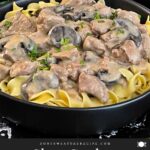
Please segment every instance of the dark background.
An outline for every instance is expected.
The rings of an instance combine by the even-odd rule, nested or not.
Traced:
[[[135,122],[131,123],[128,125],[118,130],[113,131],[109,133],[103,133],[100,135],[96,135],[92,137],[96,138],[94,137],[99,138],[150,138],[150,112],[148,112],[148,113]],[[52,136],[50,135],[41,135],[40,133],[36,133],[13,123],[3,118],[0,118],[0,138],[49,138]],[[136,1],[150,8],[150,0],[134,0]],[[0,0],[0,6],[2,6],[8,3],[13,0]],[[90,138],[92,138],[91,136]]]

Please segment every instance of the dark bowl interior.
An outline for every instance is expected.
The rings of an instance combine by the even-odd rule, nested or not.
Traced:
[[[12,121],[17,122],[22,125],[31,129],[39,131],[45,133],[50,133],[56,135],[92,135],[97,134],[102,131],[106,131],[118,128],[136,119],[146,112],[146,111],[150,109],[150,93],[148,92],[135,99],[131,100],[125,102],[110,106],[94,108],[79,109],[73,108],[68,108],[50,107],[42,105],[34,104],[23,100],[21,101],[4,93],[0,92],[0,114],[6,117]],[[142,22],[145,22],[147,16],[150,12],[147,8],[135,2],[128,0],[106,0],[106,4],[114,8],[120,8],[135,11],[142,15]],[[12,8],[12,3],[11,3],[1,8],[0,9],[1,14],[0,19],[2,20],[6,12],[10,11]],[[25,0],[23,1],[18,1],[17,4],[25,8],[29,3],[34,2],[39,0]]]

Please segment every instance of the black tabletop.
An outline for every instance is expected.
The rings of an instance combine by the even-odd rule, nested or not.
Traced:
[[[150,136],[150,110],[149,112],[140,118],[135,122],[133,122],[126,126],[120,129],[111,131],[112,132],[107,133],[103,133],[100,135],[96,135],[92,137],[97,138],[149,138]],[[49,138],[52,136],[50,135],[43,135],[39,133],[32,131],[28,129],[24,128],[21,126],[13,123],[4,118],[0,118],[0,138]],[[148,4],[149,0],[135,0],[147,6],[148,8]],[[0,1],[0,6],[3,5],[9,1],[11,0],[5,0],[5,2]]]

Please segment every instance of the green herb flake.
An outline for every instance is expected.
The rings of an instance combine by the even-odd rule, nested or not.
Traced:
[[[63,47],[60,48],[64,51],[69,51],[77,47],[73,46],[75,45],[69,44],[68,45],[64,45]]]
[[[39,62],[43,65],[48,66],[49,64],[47,59],[43,59]]]
[[[12,22],[8,20],[5,20],[4,25],[3,23],[4,27],[6,27],[8,30],[12,24]]]
[[[44,66],[40,66],[39,69],[40,70],[50,70],[50,69]]]
[[[118,16],[118,15],[117,11],[112,12],[112,15],[110,17],[111,20],[113,20],[117,18]]]
[[[39,70],[50,70],[50,66],[47,58],[45,59],[40,60],[40,64],[42,65],[39,66]]]
[[[117,31],[117,35],[122,34],[126,33],[125,32],[123,28],[118,28]]]
[[[96,20],[101,19],[101,17],[99,13],[99,12],[96,11],[94,16],[94,20]]]
[[[39,53],[36,45],[35,45],[32,50],[28,52],[28,56],[32,59],[30,60],[36,60],[36,57],[37,59],[40,55],[40,53]]]
[[[83,65],[81,66],[85,65],[85,61],[84,60],[80,60],[80,65]]]
[[[83,22],[80,22],[79,26],[80,28],[84,28],[85,22],[81,21]]]
[[[62,38],[60,42],[61,46],[62,46],[66,45],[70,43],[70,39],[68,38]]]
[[[17,49],[15,48],[10,49],[13,51],[14,51]]]
[[[59,48],[55,48],[56,53],[57,52],[61,52],[61,49]]]
[[[116,24],[115,20],[113,20],[112,25],[113,26],[117,25]]]
[[[90,32],[89,31],[86,35],[88,36],[92,36],[94,34]]]

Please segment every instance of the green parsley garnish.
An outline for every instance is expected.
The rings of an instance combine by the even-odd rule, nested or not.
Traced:
[[[17,49],[15,48],[10,49],[13,51],[14,51]]]
[[[59,48],[55,48],[56,53],[57,52],[61,52],[61,49]]]
[[[79,25],[80,28],[84,28],[85,22],[81,21]]]
[[[64,45],[61,49],[64,51],[68,51],[73,49],[76,48],[74,45],[70,44],[66,45]]]
[[[88,36],[92,36],[94,34],[90,32],[89,31],[86,35]]]
[[[118,17],[117,11],[112,12],[112,15],[110,17],[111,21],[112,20]]]
[[[36,45],[35,44],[32,50],[28,52],[28,56],[32,59],[30,60],[36,60],[36,58],[40,56],[40,54],[38,50]]]
[[[85,65],[85,61],[84,60],[80,60],[80,65],[83,65],[81,66]]]
[[[100,14],[96,11],[94,17],[95,20],[101,19],[101,18]]]
[[[123,28],[118,28],[117,31],[117,35],[122,34],[126,33],[125,32]]]
[[[8,30],[9,28],[12,24],[12,22],[7,20],[5,20],[4,25]]]
[[[62,46],[66,45],[70,43],[70,39],[68,38],[62,38],[60,42],[61,46]]]
[[[39,69],[42,70],[50,70],[50,66],[47,58],[45,59],[40,60],[41,67],[40,65]]]
[[[112,25],[113,26],[117,25],[116,24],[115,20],[113,20]]]

